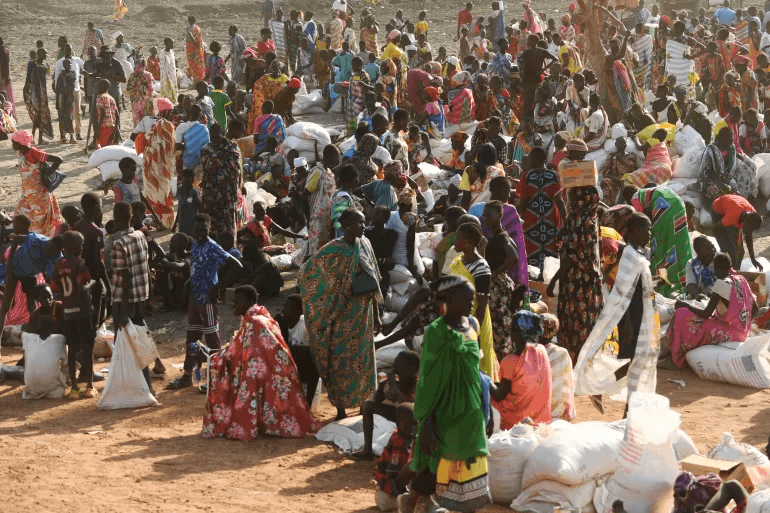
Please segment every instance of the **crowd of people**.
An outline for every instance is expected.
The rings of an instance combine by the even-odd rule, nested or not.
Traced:
[[[603,27],[590,27],[585,3],[572,3],[557,21],[524,1],[517,21],[501,0],[481,15],[470,2],[458,13],[454,48],[432,47],[434,29],[425,10],[409,21],[400,9],[382,27],[370,6],[357,13],[344,1],[336,0],[327,21],[316,21],[312,12],[284,12],[265,0],[260,40],[251,45],[230,25],[227,43],[206,43],[193,15],[184,31],[189,91],[180,93],[173,38],[144,54],[118,31],[107,38],[89,22],[82,48],[60,37],[54,66],[42,40],[31,53],[21,98],[15,97],[10,78],[10,52],[0,37],[0,140],[8,139],[19,156],[22,196],[13,215],[0,218],[13,232],[4,243],[5,281],[0,326],[23,322],[26,333],[64,333],[69,349],[70,399],[94,398],[93,346],[97,330],[111,314],[116,332],[130,321],[140,326],[156,294],[167,309],[187,311],[186,355],[182,375],[167,383],[170,390],[191,387],[208,351],[211,357],[202,435],[248,440],[264,434],[292,437],[313,434],[320,428],[310,409],[320,379],[341,421],[353,407],[362,412],[366,444],[358,458],[371,458],[374,413],[399,425],[375,467],[378,506],[399,511],[475,511],[489,503],[487,435],[496,409],[502,428],[576,418],[575,386],[603,412],[603,395],[656,390],[656,368],[682,368],[688,351],[707,344],[745,341],[760,310],[747,279],[737,273],[747,247],[750,263],[760,271],[752,237],[761,227],[755,155],[770,150],[764,119],[770,102],[770,11],[730,9],[729,0],[715,14],[647,10],[643,1],[625,17],[602,7]],[[100,196],[90,191],[77,204],[60,208],[55,190],[64,178],[61,158],[38,148],[54,137],[48,87],[55,94],[60,143],[85,144],[94,150],[121,143],[126,133],[144,165],[129,157],[120,160],[112,219],[104,223]],[[295,121],[295,99],[314,87],[321,90],[326,110],[340,109],[349,141],[314,147],[314,159],[282,144]],[[695,234],[695,205],[665,186],[676,166],[675,133],[687,129],[703,139],[699,173],[692,195],[715,220],[714,239]],[[258,304],[260,296],[277,296],[284,283],[272,257],[289,255],[299,268],[297,288],[277,314]],[[608,148],[612,149],[592,181],[565,188],[561,171]],[[230,287],[241,327],[224,348],[220,337],[218,303]],[[671,69],[668,43],[682,44],[694,70],[682,84]],[[388,372],[377,373],[375,350],[404,339],[406,346]],[[661,338],[660,299],[673,303],[676,313]],[[447,187],[422,182],[425,163],[440,170]],[[247,181],[277,200],[247,203]],[[159,357],[144,373],[148,386],[167,371]],[[18,123],[17,100],[22,99],[30,117],[31,132]],[[427,259],[417,245],[439,225]],[[166,250],[152,233],[167,229],[175,232]],[[385,309],[397,285],[406,304]],[[121,111],[129,109],[134,128],[121,127]],[[603,55],[591,54],[591,37],[600,41]],[[445,143],[452,152],[434,156]]]

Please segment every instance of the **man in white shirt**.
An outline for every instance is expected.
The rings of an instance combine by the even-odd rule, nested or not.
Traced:
[[[73,115],[74,125],[77,140],[82,142],[81,129],[81,90],[80,79],[84,69],[84,62],[79,58],[74,56],[72,48],[70,44],[64,45],[64,56],[55,63],[53,81],[54,87],[57,82],[58,76],[63,70],[63,61],[68,58],[71,62],[71,70],[75,72],[76,78],[75,82]]]

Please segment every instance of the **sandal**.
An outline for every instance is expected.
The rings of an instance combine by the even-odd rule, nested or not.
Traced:
[[[76,389],[71,389],[71,390],[67,396],[68,399],[73,400],[78,400],[82,398],[83,396],[83,391]]]
[[[177,390],[185,388],[192,386],[192,376],[184,376],[174,380],[170,382],[166,385],[166,389],[171,390]]]

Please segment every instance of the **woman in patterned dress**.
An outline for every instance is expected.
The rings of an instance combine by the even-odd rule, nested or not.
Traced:
[[[306,324],[311,346],[316,357],[319,374],[327,388],[330,402],[337,408],[337,421],[346,417],[345,409],[359,406],[375,393],[374,327],[379,326],[379,314],[375,304],[383,299],[378,285],[381,278],[371,244],[364,236],[365,219],[362,213],[353,209],[348,209],[339,217],[344,233],[342,237],[331,241],[306,262],[299,281],[303,301]],[[365,286],[358,295],[353,292],[354,280],[358,281],[365,274],[371,287]]]
[[[258,438],[260,434],[285,437],[301,437],[314,434],[319,428],[308,407],[295,363],[278,324],[264,307],[257,304],[257,292],[252,286],[242,286],[235,289],[234,314],[241,316],[241,324],[232,342],[222,351],[212,357],[209,369],[211,376],[211,389],[208,396],[204,415],[202,436],[206,438],[223,437],[240,440],[249,440]]]
[[[201,151],[201,163],[203,170],[203,176],[201,181],[202,211],[211,217],[211,231],[219,233],[229,232],[236,236],[236,219],[237,209],[240,202],[239,193],[242,177],[240,161],[241,157],[239,149],[235,142],[227,139],[223,133],[221,125],[213,124],[210,133],[210,143],[204,146]]]
[[[132,114],[135,125],[139,123],[145,116],[150,116],[154,115],[153,100],[153,77],[151,73],[146,70],[146,62],[143,58],[137,65],[134,71],[128,79],[126,90],[129,96],[132,106]],[[170,100],[175,102],[176,98],[170,98]]]
[[[174,200],[171,188],[171,181],[175,174],[175,127],[170,120],[173,110],[173,104],[169,99],[159,98],[157,103],[160,111],[160,116],[147,134],[144,152],[144,196],[164,227],[169,228],[173,225],[175,217]]]

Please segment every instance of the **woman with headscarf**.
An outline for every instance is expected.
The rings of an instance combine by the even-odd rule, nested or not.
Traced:
[[[236,288],[234,298],[234,314],[241,316],[240,326],[231,343],[220,352],[212,356],[209,368],[211,388],[207,397],[203,422],[202,437],[207,438],[222,437],[239,440],[251,440],[263,435],[286,437],[301,437],[314,434],[320,427],[313,417],[304,396],[302,384],[288,344],[283,338],[279,324],[272,317],[266,308],[257,304],[257,290],[247,285]]]
[[[353,157],[346,163],[353,167],[356,171],[358,176],[358,180],[360,184],[365,185],[375,179],[378,170],[377,166],[373,160],[372,156],[379,145],[379,141],[376,135],[369,133],[362,136],[356,147]]]
[[[406,60],[406,54],[397,45],[401,40],[402,33],[398,30],[392,30],[388,36],[388,43],[380,56],[381,62],[387,60],[391,60],[400,66]]]
[[[461,205],[467,210],[474,204],[478,202],[484,202],[488,200],[490,196],[489,185],[490,181],[494,178],[505,175],[502,165],[497,162],[497,152],[493,143],[484,143],[478,151],[476,162],[466,167],[463,173],[459,188],[462,192],[462,200]]]
[[[393,112],[397,109],[398,84],[397,71],[397,65],[393,60],[383,58],[380,65],[380,75],[378,82],[384,85],[383,95],[390,103]]]
[[[240,201],[239,192],[242,184],[241,161],[240,150],[235,142],[227,139],[220,124],[213,124],[210,133],[210,143],[201,148],[201,165],[203,169],[203,176],[201,180],[202,212],[208,214],[211,218],[211,231],[217,233],[231,233],[235,236],[237,226],[236,221],[237,212]]]
[[[595,322],[603,307],[600,234],[600,227],[597,211],[599,204],[599,196],[597,187],[588,186],[572,188],[568,192],[571,207],[558,236],[560,267],[548,286],[547,294],[552,297],[556,283],[559,282],[559,300],[557,309],[560,326],[558,337],[559,344],[568,349],[574,362],[592,330]]]
[[[398,192],[399,188],[403,188],[407,182],[406,177],[403,173],[403,166],[400,160],[393,160],[383,165],[383,172],[384,176],[382,180],[374,180],[360,188],[364,197],[373,202],[375,207],[380,206],[385,206],[391,211],[397,210],[398,202]]]
[[[628,232],[627,231],[626,224],[629,216],[635,212],[635,210],[631,205],[625,204],[618,204],[609,208],[602,216],[601,221],[601,225],[612,229],[618,233],[624,240]],[[623,202],[623,197],[619,199]]]
[[[558,31],[561,37],[564,41],[571,42],[575,37],[575,30],[572,25],[572,22],[570,14],[566,14],[561,17],[561,22],[562,24],[558,27]]]
[[[126,88],[128,94],[132,105],[132,114],[135,125],[139,123],[145,116],[154,116],[154,106],[152,100],[154,91],[152,74],[146,71],[146,59],[141,59],[137,65],[133,73],[129,76]]]
[[[538,147],[533,149],[529,155],[529,164],[531,168],[520,179],[516,189],[516,194],[519,199],[518,211],[521,215],[529,265],[535,266],[543,270],[545,257],[557,257],[556,234],[562,223],[562,219],[566,214],[561,181],[558,173],[545,167],[546,155],[544,150]],[[582,147],[576,143],[570,147],[568,142],[568,148]],[[585,144],[580,141],[584,149]]]
[[[39,150],[33,146],[34,138],[31,133],[25,130],[18,130],[11,137],[12,147],[19,155],[18,165],[21,178],[21,198],[14,212],[14,216],[25,215],[30,221],[29,230],[48,237],[53,237],[56,233],[58,228],[63,222],[56,196],[43,185],[41,179],[42,166],[46,163],[50,165],[50,172],[55,172],[63,161],[60,157],[48,154]]]
[[[687,225],[687,217],[684,202],[677,194],[664,186],[640,190],[633,196],[632,205],[637,211],[646,214],[652,222],[651,232],[652,234],[650,268],[653,275],[657,275],[660,269],[665,269],[667,283],[657,287],[661,294],[669,296],[674,292],[682,290],[686,285],[686,266],[692,257],[692,248]]]
[[[252,109],[249,115],[247,130],[253,134],[256,119],[262,112],[262,105],[266,100],[274,98],[277,93],[282,90],[290,78],[282,73],[283,63],[275,59],[270,66],[270,73],[261,76],[253,85],[253,91]]]
[[[414,113],[419,113],[423,111],[424,107],[423,93],[426,88],[430,86],[432,77],[425,69],[419,68],[412,68],[406,73],[407,89],[407,94]]]
[[[531,0],[523,0],[522,3],[524,10],[522,19],[527,22],[527,27],[529,31],[533,34],[538,34],[542,32],[542,30],[539,19],[538,15],[531,7]]]
[[[471,80],[470,72],[463,71],[455,74],[451,79],[452,91],[449,92],[450,104],[446,117],[448,123],[457,125],[472,122],[475,109],[475,101],[471,90],[467,87]]]
[[[345,408],[360,406],[375,393],[374,327],[379,327],[379,315],[376,303],[383,301],[378,282],[381,278],[373,249],[364,234],[365,219],[362,213],[354,209],[346,209],[339,217],[343,235],[327,244],[307,261],[298,282],[302,295],[307,331],[319,373],[327,389],[330,402],[336,407],[338,420],[346,417]]]
[[[163,98],[157,100],[159,116],[146,135],[143,156],[144,181],[143,192],[145,198],[160,221],[162,226],[169,228],[173,225],[175,217],[174,198],[172,194],[171,183],[175,173],[176,154],[175,145],[175,127],[170,120],[173,110],[173,105],[170,100]]]

